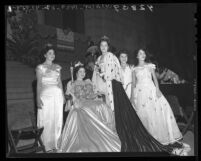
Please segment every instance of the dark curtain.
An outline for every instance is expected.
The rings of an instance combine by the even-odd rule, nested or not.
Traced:
[[[84,34],[85,30],[84,19],[84,12],[79,10],[66,10],[62,12],[63,16],[63,28],[66,29],[70,28],[72,30],[70,31],[76,32],[82,34]]]
[[[167,4],[161,7],[155,8],[152,19],[154,24],[160,28],[163,28],[163,34],[160,40],[163,43],[159,45],[156,41],[154,46],[158,46],[158,50],[159,54],[156,56],[159,63],[175,72],[180,76],[191,83],[195,77],[195,63],[193,58],[196,54],[196,27],[195,25],[196,23],[194,19],[195,18],[196,6],[195,4]],[[156,31],[156,36],[162,34]],[[160,48],[161,45],[164,47]]]
[[[63,28],[62,23],[63,19],[62,18],[62,12],[60,11],[46,11],[44,12],[45,18],[45,25],[46,25],[58,28]]]

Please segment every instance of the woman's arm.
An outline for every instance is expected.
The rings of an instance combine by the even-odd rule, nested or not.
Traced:
[[[152,67],[150,70],[151,70],[152,77],[155,85],[158,90],[159,88],[159,86],[158,81],[156,76],[155,71]]]
[[[70,80],[67,84],[67,88],[65,94],[66,95],[70,96],[69,97],[69,99],[68,99],[65,107],[65,111],[66,111],[70,110],[72,106],[73,98],[74,97],[72,91],[72,83]]]
[[[136,77],[135,70],[133,70],[132,73],[132,79],[131,92],[131,101],[134,105],[134,90],[136,86]]]
[[[149,69],[151,70],[152,77],[155,85],[156,87],[156,93],[157,97],[160,97],[162,95],[160,91],[158,81],[156,77],[155,70],[154,68]]]
[[[37,104],[38,108],[42,109],[43,103],[41,99],[41,95],[40,97],[42,89],[42,77],[43,73],[42,72],[40,64],[38,67],[37,65],[36,71],[37,85]]]
[[[64,100],[63,105],[66,101],[63,90],[63,86],[60,75],[58,79],[60,79],[57,81],[59,81],[58,85],[62,92],[62,95]]]
[[[64,100],[63,105],[65,102],[65,98],[63,90],[63,85],[61,79],[61,69],[62,69],[60,65],[56,65],[56,69],[59,73],[58,82],[58,87],[61,89],[63,98]]]

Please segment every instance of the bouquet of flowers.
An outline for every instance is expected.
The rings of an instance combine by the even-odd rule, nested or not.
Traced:
[[[103,80],[106,81],[104,77],[105,73],[101,67],[98,63],[95,63],[95,67],[96,71]]]

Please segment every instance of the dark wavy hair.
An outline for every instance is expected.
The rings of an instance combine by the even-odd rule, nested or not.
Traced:
[[[43,61],[45,61],[44,55],[50,50],[53,50],[56,56],[56,47],[51,44],[46,44],[43,48],[40,53],[40,59]]]
[[[84,66],[85,65],[80,65],[76,67],[74,67],[73,72],[73,79],[76,80],[77,79],[77,75],[78,71],[82,68],[85,69],[85,73],[86,71],[86,70]],[[86,78],[86,75],[85,76]],[[84,79],[85,79],[85,78],[84,77]]]
[[[120,49],[118,53],[117,51],[117,56],[120,57],[120,55],[124,53],[125,54],[128,56],[129,55],[129,51],[126,49],[121,49],[121,51]]]
[[[143,50],[144,51],[146,56],[145,61],[145,62],[150,63],[151,62],[150,58],[150,54],[148,50],[145,48],[138,48],[138,49],[134,51],[134,64],[137,65],[138,65],[138,61],[137,57],[140,50]]]
[[[118,51],[116,55],[120,59],[120,56],[121,54],[126,54],[128,58],[127,63],[129,64],[129,51],[127,49],[122,49]],[[120,60],[119,60],[120,61]],[[121,62],[120,63],[121,63]]]
[[[101,54],[101,49],[100,48],[101,42],[107,42],[108,46],[108,50],[109,52],[111,47],[110,40],[107,36],[103,36],[103,38],[102,36],[98,44],[100,46],[98,46]]]

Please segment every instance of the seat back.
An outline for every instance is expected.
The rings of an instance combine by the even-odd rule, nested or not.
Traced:
[[[13,129],[12,128],[8,126],[8,139],[10,147],[10,150],[8,155],[10,155],[18,153],[35,153],[41,151],[46,152],[45,148],[41,139],[42,138],[40,138],[44,128],[37,128],[36,123],[36,121],[34,113],[30,112],[30,117],[32,124],[31,126],[23,128]]]

